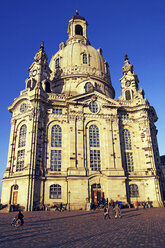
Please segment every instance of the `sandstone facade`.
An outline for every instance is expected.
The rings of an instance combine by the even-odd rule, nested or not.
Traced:
[[[85,209],[88,202],[95,203],[101,198],[117,200],[132,203],[136,201],[152,201],[154,206],[162,206],[163,195],[165,191],[164,178],[159,167],[160,162],[155,123],[157,119],[156,112],[144,96],[144,91],[139,86],[139,81],[126,54],[123,69],[123,75],[121,81],[122,94],[118,99],[114,99],[115,93],[111,80],[108,63],[103,59],[102,50],[93,48],[87,38],[87,21],[76,12],[69,22],[68,31],[68,41],[60,44],[58,52],[51,59],[49,66],[43,43],[35,56],[34,61],[29,69],[29,76],[26,81],[26,87],[8,108],[12,114],[10,139],[7,166],[3,179],[2,196],[2,203],[7,204],[24,206],[25,210],[30,211],[41,205],[53,204],[62,202],[68,204],[71,209]]]

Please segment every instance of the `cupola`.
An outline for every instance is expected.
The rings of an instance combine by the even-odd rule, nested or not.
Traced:
[[[82,40],[86,43],[88,42],[89,43],[88,39],[87,38],[87,28],[88,24],[84,17],[80,16],[78,12],[78,10],[76,10],[76,14],[73,16],[72,17],[70,21],[69,20],[68,29],[68,34],[69,38],[67,42],[67,43],[71,41],[70,40],[74,39],[73,40],[77,39]]]

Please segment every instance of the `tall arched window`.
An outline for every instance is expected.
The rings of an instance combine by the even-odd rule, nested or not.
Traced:
[[[54,125],[51,130],[51,145],[52,149],[51,147],[50,161],[50,165],[51,171],[61,171],[61,155],[62,139],[62,130],[60,126],[58,125]],[[54,148],[56,149],[53,149]]]
[[[27,127],[25,124],[21,126],[19,134],[19,140],[18,147],[24,147],[26,144],[26,139]]]
[[[89,128],[89,135],[90,147],[100,147],[99,136],[99,130],[97,126],[95,125],[91,125]]]
[[[61,199],[61,186],[57,184],[54,184],[50,186],[50,194],[49,198],[52,199]]]
[[[139,192],[138,187],[136,184],[132,184],[130,185],[129,186],[129,191],[130,197],[138,197],[139,196]]]
[[[91,170],[99,170],[101,169],[100,152],[100,147],[99,134],[99,130],[97,126],[95,125],[91,125],[89,128],[89,139],[90,155],[90,164]]]
[[[83,35],[83,29],[81,25],[76,25],[75,28],[75,34],[78,35]]]
[[[60,126],[59,125],[55,125],[52,127],[51,134],[51,146],[54,147],[61,147],[62,145],[62,130]]]
[[[132,149],[131,142],[131,137],[130,132],[126,129],[125,128],[122,132],[123,140],[124,149],[127,150],[131,150]]]
[[[131,97],[130,90],[128,90],[125,92],[125,96],[126,100],[131,100]]]
[[[87,64],[87,54],[83,54],[83,64]]]
[[[126,129],[125,128],[122,132],[123,146],[124,152],[125,168],[128,172],[132,172],[134,171],[134,167],[133,154],[131,150],[132,150],[131,140],[131,136],[129,131]]]

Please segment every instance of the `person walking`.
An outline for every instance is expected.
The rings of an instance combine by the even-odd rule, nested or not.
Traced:
[[[135,209],[138,210],[138,209],[139,204],[137,200],[135,203]]]
[[[115,219],[120,218],[121,218],[121,211],[119,207],[119,204],[116,204],[114,209],[115,213]]]
[[[108,217],[110,219],[109,213],[107,205],[105,205],[104,210],[104,219],[106,219]]]

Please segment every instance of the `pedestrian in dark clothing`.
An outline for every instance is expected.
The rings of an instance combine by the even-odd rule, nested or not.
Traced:
[[[111,199],[110,203],[113,208],[114,206],[114,201]]]
[[[21,225],[25,224],[24,223],[24,219],[23,221],[24,216],[21,211],[20,209],[18,213],[15,217],[17,222],[17,220],[20,220],[21,221]]]
[[[104,219],[106,219],[108,217],[110,219],[109,213],[107,205],[104,207]]]

